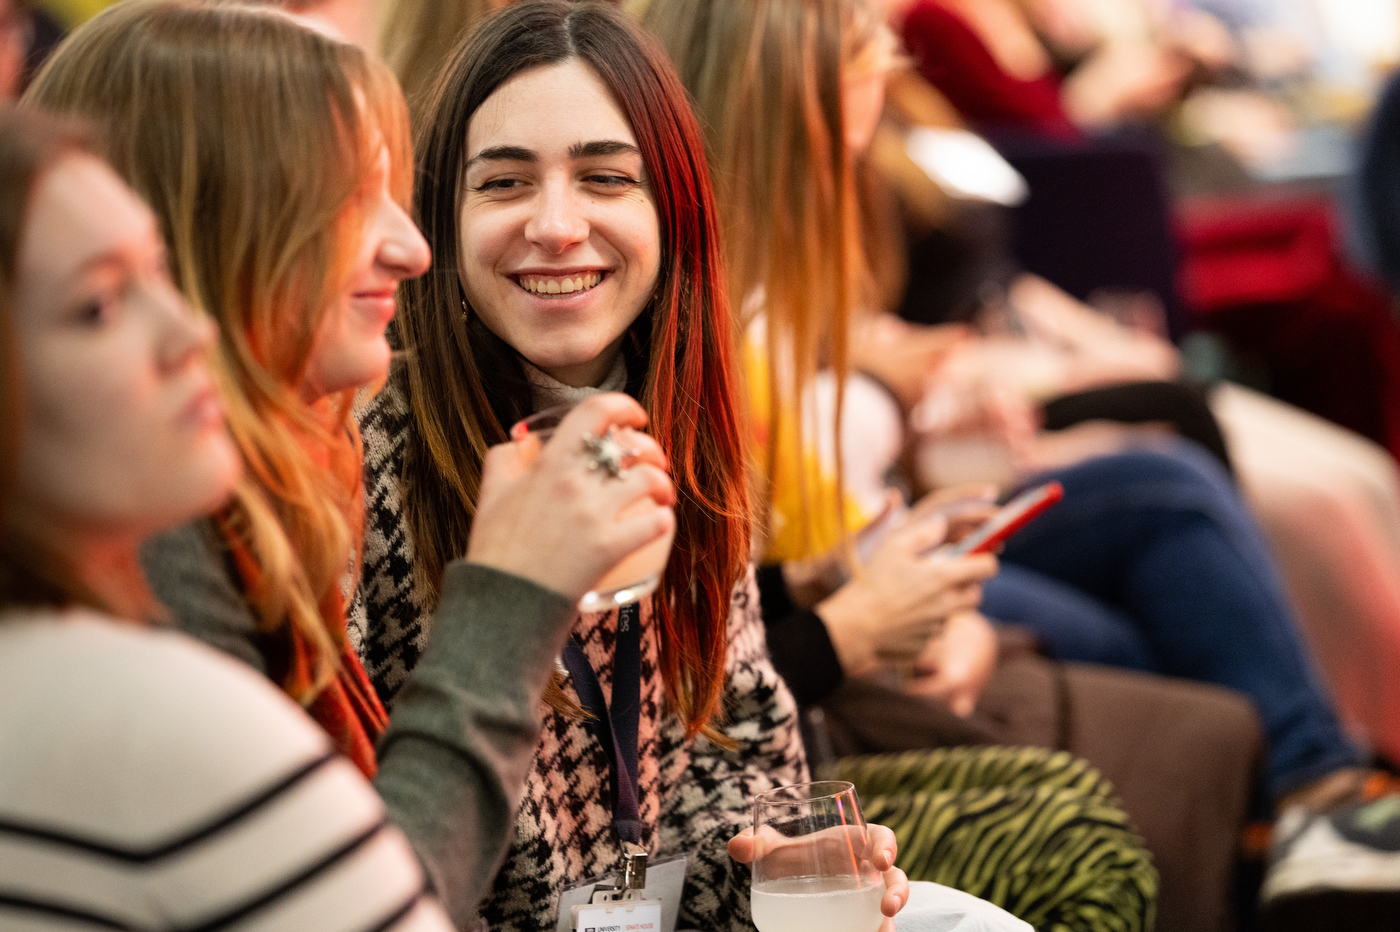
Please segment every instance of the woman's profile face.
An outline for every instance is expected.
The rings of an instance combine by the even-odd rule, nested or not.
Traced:
[[[459,213],[459,275],[468,301],[484,323],[532,364],[567,385],[599,385],[614,363],[626,330],[643,311],[657,284],[661,248],[658,216],[634,133],[596,71],[577,58],[519,73],[488,98],[470,119],[467,141],[467,165]]]
[[[394,199],[390,190],[391,168],[388,147],[380,145],[378,158],[363,186],[359,206],[365,218],[355,243],[355,254],[348,275],[331,299],[317,332],[301,387],[302,398],[309,402],[334,393],[360,387],[383,379],[389,369],[391,354],[385,332],[396,311],[396,288],[402,280],[416,277],[426,271],[430,261],[429,247],[410,217]]]
[[[65,535],[137,538],[213,510],[229,495],[241,469],[205,357],[216,333],[213,323],[191,311],[169,278],[165,250],[152,213],[101,160],[72,153],[41,175],[34,190],[17,257],[15,330],[23,379],[21,444],[14,506],[31,520]]]

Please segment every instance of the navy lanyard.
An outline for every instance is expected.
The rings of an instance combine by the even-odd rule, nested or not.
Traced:
[[[637,602],[622,606],[618,614],[618,631],[614,653],[611,709],[605,700],[598,678],[577,640],[572,637],[565,644],[562,660],[572,679],[581,704],[592,717],[585,725],[609,754],[612,783],[610,794],[614,817],[614,826],[621,841],[640,844],[641,834],[637,789],[638,771],[638,741],[640,710],[640,661],[641,633],[640,612]]]

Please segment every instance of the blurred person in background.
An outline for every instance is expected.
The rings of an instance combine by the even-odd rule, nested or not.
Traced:
[[[751,355],[776,360],[750,370],[752,402],[776,520],[766,541],[764,604],[770,650],[801,700],[837,709],[846,732],[883,733],[884,747],[867,740],[864,750],[919,747],[940,715],[934,699],[964,716],[974,711],[997,658],[991,628],[976,612],[978,574],[919,556],[938,541],[941,525],[914,520],[871,552],[845,583],[810,576],[796,561],[840,544],[841,511],[852,530],[878,515],[887,490],[836,505],[840,488],[830,449],[837,393],[860,399],[870,387],[835,384],[827,368],[849,338],[841,322],[859,300],[862,267],[849,161],[869,140],[890,49],[887,40],[851,5],[817,5],[800,14],[782,4],[651,3],[643,19],[667,43],[711,130],[722,209],[731,235],[731,291],[764,326],[751,329]],[[1081,820],[1083,850],[1115,850],[1083,892],[1041,890],[1040,834],[1028,838],[1013,869],[1018,882],[1004,887],[988,873],[961,875],[963,867],[980,863],[980,839],[1015,809],[1010,799],[1059,786],[1057,767],[1078,766],[1059,754],[1049,766],[1033,766],[1034,753],[999,768],[1016,775],[1017,785],[944,783],[937,756],[897,762],[879,779],[862,769],[862,787],[906,825],[921,825],[908,870],[989,896],[1037,924],[1050,915],[1075,916],[1088,903],[1116,902],[1115,921],[1131,922],[1143,915],[1129,905],[1144,894],[1130,865],[1134,842],[1113,834],[1104,805]],[[1233,810],[1233,826],[1204,825],[1214,843],[1204,874],[1200,849],[1187,844],[1171,862],[1173,921],[1187,920],[1207,929],[1224,914],[1235,831],[1241,822],[1252,762],[1247,752],[1222,770],[1167,776],[1185,756],[1162,749],[1152,788],[1133,778],[1134,803],[1161,846],[1180,829],[1182,813],[1222,782],[1223,811]],[[1095,748],[1116,782],[1128,775],[1110,735],[1138,733],[1166,707],[1196,727],[1183,726],[1181,747],[1206,740],[1247,747],[1256,726],[1237,698],[1182,685],[1149,684],[1142,678],[1073,672],[1074,707],[1090,696],[1141,712],[1143,726],[1109,726],[1102,744],[1079,736],[1075,748]],[[859,694],[858,679],[912,663],[911,698]],[[1020,738],[1033,732],[984,726],[1012,705],[1003,690],[977,724],[965,725],[959,738],[970,743]],[[876,420],[865,406],[845,412],[857,446],[886,448]],[[837,114],[797,62],[816,58],[819,80],[834,84],[839,49],[843,110]],[[955,843],[937,834],[933,812],[969,829]],[[797,403],[789,381],[804,367],[816,386]],[[715,53],[730,47],[753,48],[756,68]],[[1053,717],[1054,690],[1045,691],[1037,714]],[[761,126],[787,126],[787,133],[770,143]],[[1162,804],[1166,782],[1183,793]],[[1000,752],[986,750],[970,757],[991,762]],[[822,119],[790,120],[790,113],[822,114]],[[1077,801],[1061,798],[1044,805],[1072,808]],[[807,34],[812,50],[784,28]],[[1003,806],[984,795],[1007,791]],[[1075,735],[1096,729],[1079,719]],[[1053,731],[1036,739],[1058,747]],[[813,447],[797,453],[803,432]],[[1025,676],[1019,664],[1007,677]],[[798,217],[795,229],[780,220]]]
[[[388,0],[378,41],[379,51],[398,77],[416,124],[418,111],[425,103],[433,83],[445,68],[450,53],[491,13],[505,6],[509,0]]]
[[[1214,43],[1195,40],[1194,31],[1162,29],[1131,2],[1117,4],[1117,22],[1131,24],[1111,33],[1090,31],[1079,18],[1064,15],[1064,3],[1027,4],[1042,16],[1040,22],[1032,21],[1025,6],[1015,0],[884,0],[882,5],[922,76],[946,95],[961,114],[976,126],[1027,130],[1065,140],[1156,117],[1180,97],[1196,69],[1221,65]],[[1070,58],[1058,59],[1044,43],[1042,25],[1051,25],[1050,35],[1065,37],[1075,44],[1067,49]]]
[[[0,0],[0,103],[16,99],[22,89],[21,84],[31,40],[33,25],[28,10],[16,0]]]
[[[1234,475],[1277,560],[1288,594],[1350,733],[1392,761],[1400,754],[1400,654],[1400,479],[1392,455],[1373,441],[1307,411],[1232,382],[1195,387],[1182,354],[1164,337],[1161,302],[1146,292],[1103,291],[1087,305],[1036,276],[1016,275],[1010,238],[975,234],[977,224],[1011,212],[1000,205],[976,202],[911,161],[915,136],[925,126],[959,128],[959,117],[923,105],[931,91],[917,76],[900,75],[892,86],[892,100],[868,165],[866,231],[881,284],[881,304],[922,320],[937,320],[936,306],[950,307],[961,320],[958,293],[979,308],[977,334],[962,331],[939,360],[911,362],[906,349],[938,331],[877,319],[870,327],[872,351],[861,354],[858,365],[895,391],[902,411],[913,415],[907,451],[915,489],[978,480],[1009,484],[1042,470],[1148,443],[1174,431],[1209,448]],[[1074,0],[1035,3],[1050,32],[1087,45],[1096,29],[1130,31],[1130,4],[1104,9]],[[1317,291],[1340,290],[1330,327],[1351,328],[1345,286],[1328,279]],[[1109,233],[1125,239],[1125,253],[1146,251],[1142,229],[1127,225]],[[1369,387],[1367,358],[1350,358],[1355,385]],[[1308,343],[1282,306],[1270,322]],[[1318,269],[1315,258],[1285,252],[1279,265]],[[1073,233],[1059,231],[1061,252],[1073,253]],[[993,418],[982,408],[994,396],[1001,413]],[[1230,212],[1240,219],[1256,213],[1245,203]],[[1258,242],[1292,242],[1277,230]],[[1075,198],[1057,189],[1050,195],[1071,206]],[[1093,254],[1101,242],[1080,245],[1078,253]],[[867,473],[878,476],[884,467],[872,463]],[[1052,7],[1063,22],[1050,25]],[[1383,327],[1394,328],[1383,308]]]

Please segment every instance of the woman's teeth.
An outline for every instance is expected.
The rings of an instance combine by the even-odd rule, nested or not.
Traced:
[[[601,281],[602,272],[590,272],[572,276],[556,277],[534,276],[520,276],[519,283],[526,290],[535,294],[568,294],[591,289]]]

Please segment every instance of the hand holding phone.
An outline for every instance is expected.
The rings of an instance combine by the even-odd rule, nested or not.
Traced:
[[[949,558],[991,552],[1013,534],[1064,496],[1064,488],[1058,481],[1051,481],[1020,494],[1000,509],[984,523],[957,543],[947,548],[940,548],[937,552]]]

